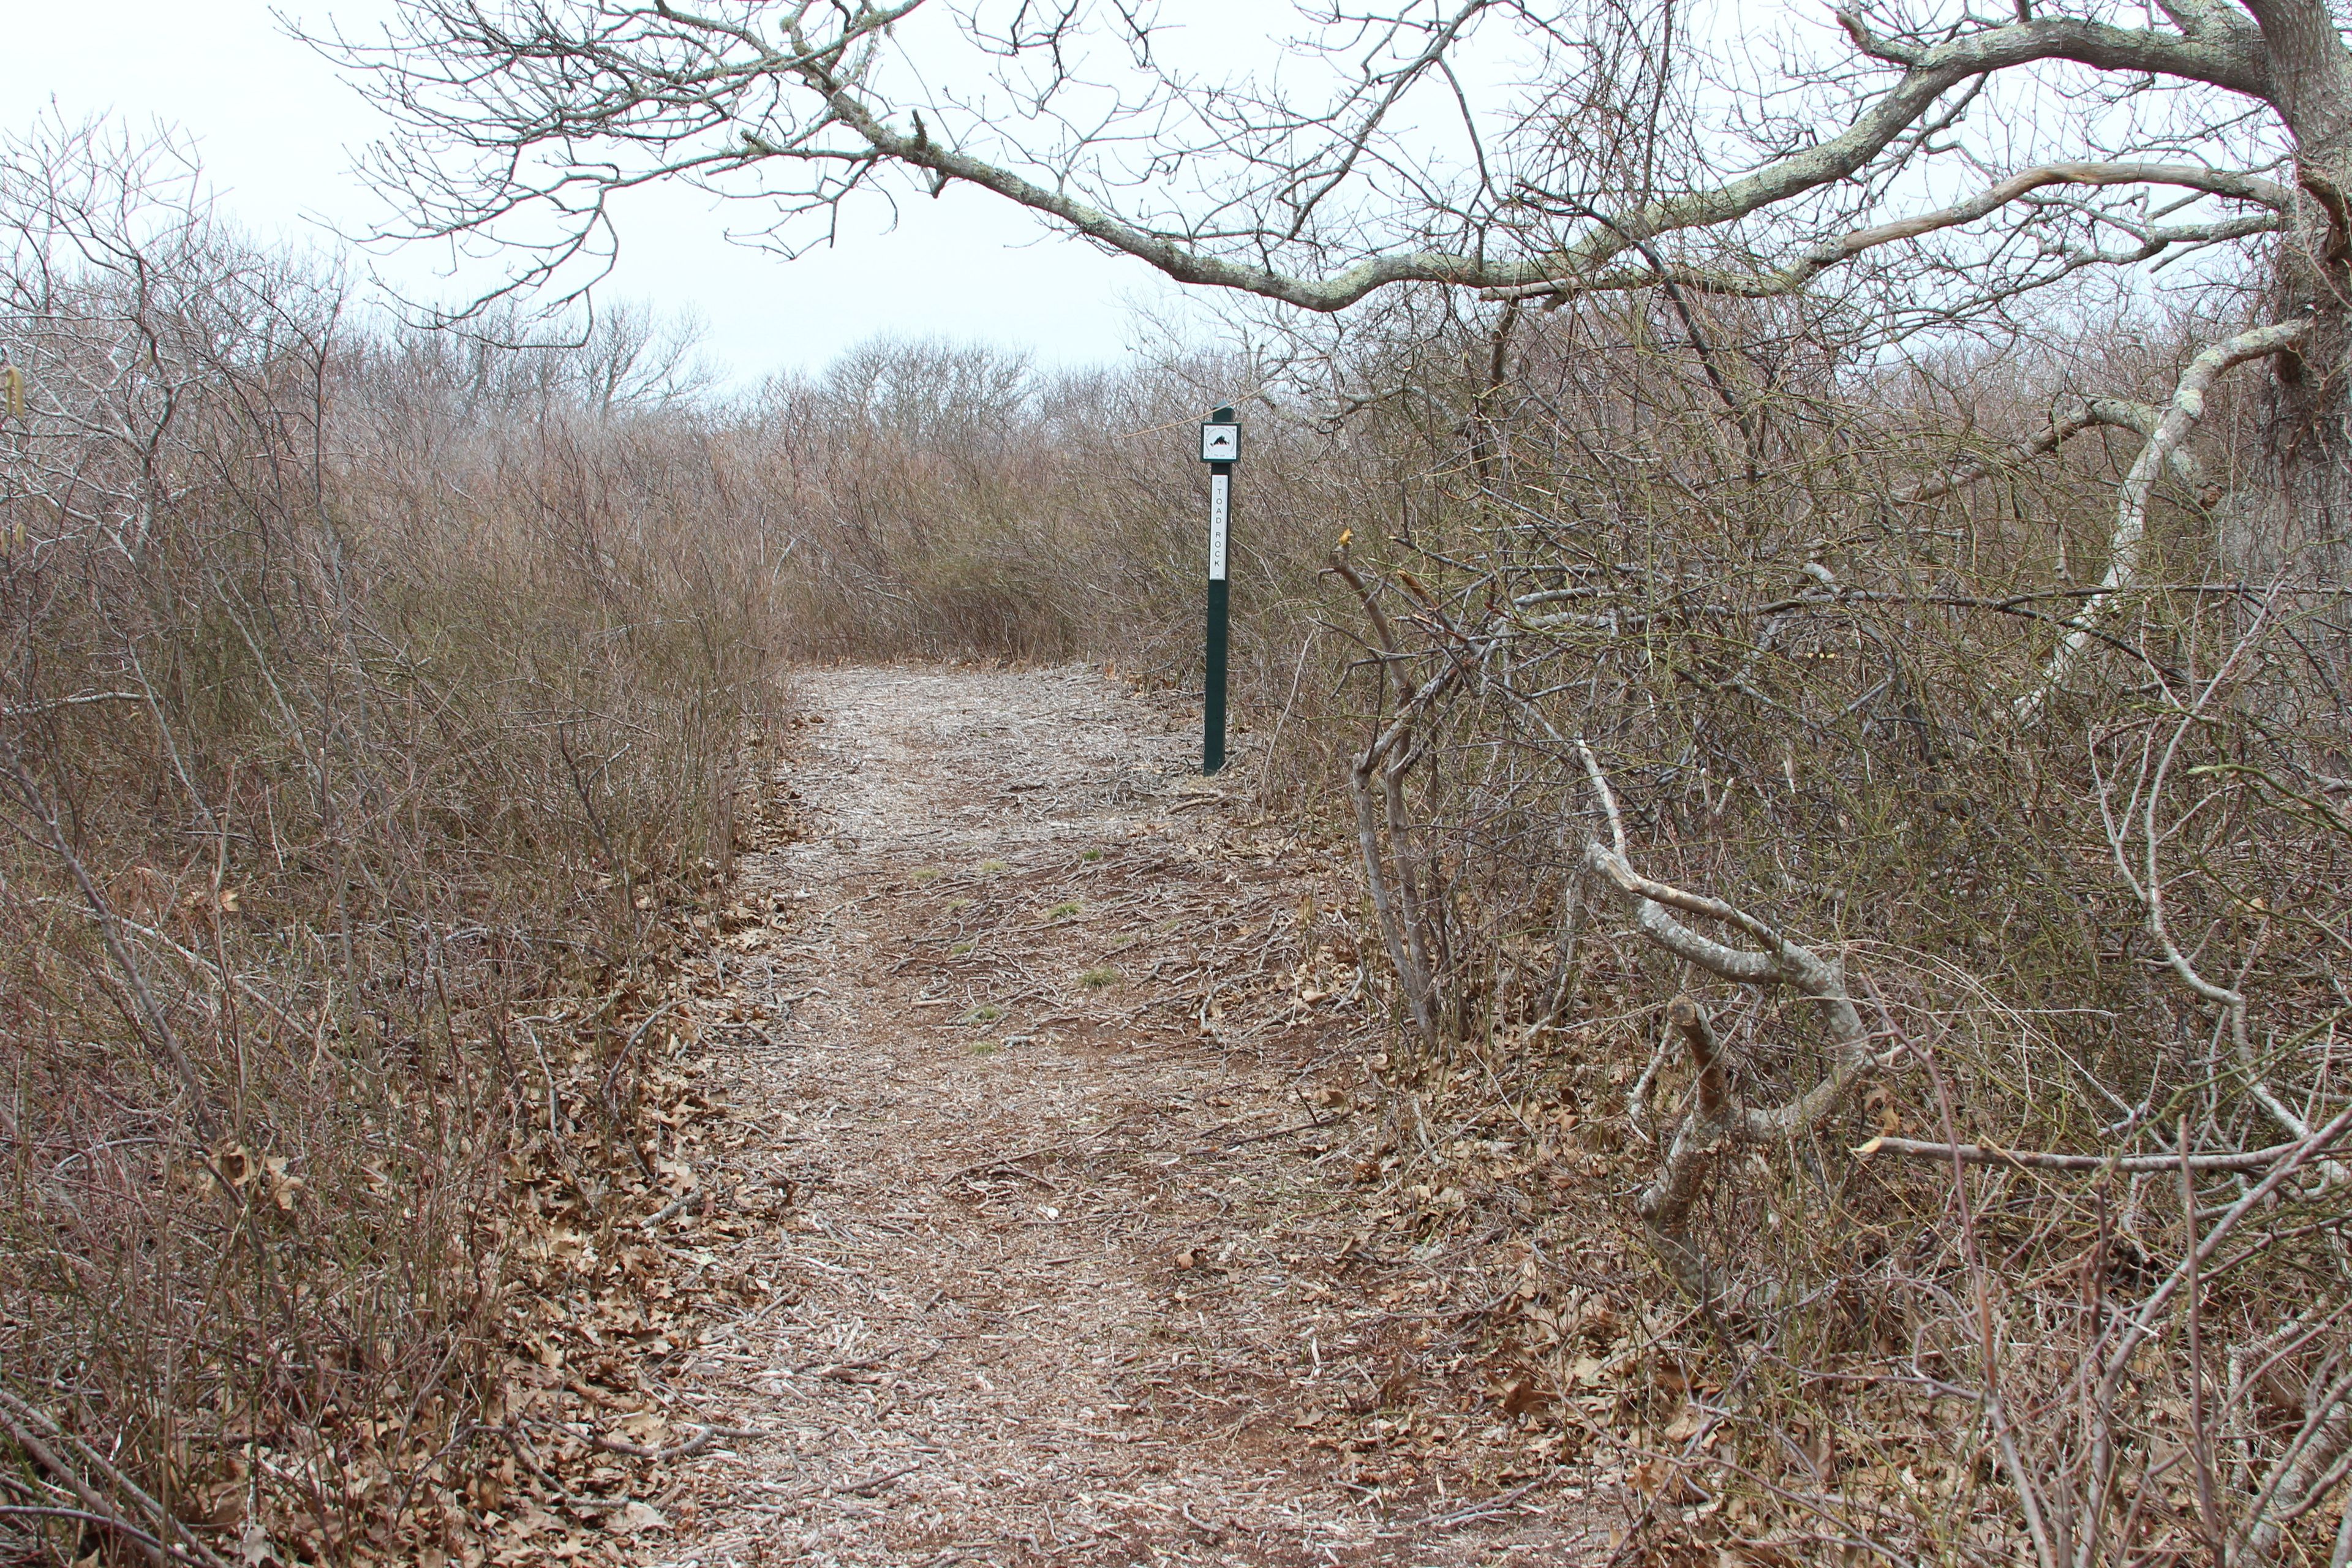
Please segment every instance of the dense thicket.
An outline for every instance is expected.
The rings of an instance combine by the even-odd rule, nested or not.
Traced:
[[[1901,1556],[2138,1563],[2181,1552],[2254,1563],[2329,1548],[2347,1450],[2342,1178],[2328,1152],[2345,1127],[2332,1043],[2344,1004],[2343,601],[2330,584],[2231,581],[2215,563],[2249,423],[2214,389],[2209,437],[2167,462],[2149,442],[2192,355],[2230,323],[2147,320],[2140,332],[1895,363],[1835,353],[1836,333],[1803,315],[1661,299],[1653,307],[1428,326],[1408,337],[1362,441],[1414,466],[1397,489],[1421,503],[1346,571],[1377,703],[1350,770],[1361,845],[1416,1058],[1397,1087],[1420,1098],[1486,1100],[1485,1062],[1552,1162],[1601,1154],[1624,1184],[1617,1210],[1690,1311],[1635,1336],[1714,1394],[1637,1393],[1659,1491],[1647,1540],[1660,1550],[1746,1538],[1807,1552],[1862,1541]],[[1548,1330],[1563,1390],[1591,1347],[1590,1306],[1614,1294],[1616,1322],[1657,1304],[1588,1281]]]
[[[436,1542],[446,1514],[495,1504],[498,1380],[513,1274],[548,1229],[523,1184],[550,1175],[593,1235],[602,1194],[642,1178],[664,1132],[641,1113],[631,1041],[656,994],[675,900],[725,868],[740,768],[775,706],[773,604],[757,539],[704,504],[709,468],[691,424],[664,422],[661,349],[626,321],[573,351],[505,351],[355,324],[345,284],[322,262],[257,250],[215,221],[174,148],[126,146],[100,130],[0,150],[0,333],[12,394],[0,431],[0,1424],[26,1464],[0,1472],[7,1520],[61,1552],[295,1551],[331,1561]]]
[[[1808,1553],[1866,1541],[1899,1555],[2126,1563],[2184,1551],[2260,1563],[2330,1543],[2351,1451],[2335,1037],[2345,998],[2343,605],[2331,584],[2231,579],[2220,564],[2255,423],[2224,382],[2204,385],[2195,442],[2161,438],[2179,385],[2233,321],[2152,313],[2064,344],[1880,355],[1833,312],[1674,300],[1462,316],[1436,297],[1403,301],[1341,349],[1298,340],[1286,360],[1058,380],[981,352],[882,346],[812,382],[780,384],[729,437],[734,469],[793,488],[761,495],[801,651],[1102,658],[1156,682],[1193,679],[1199,485],[1186,437],[1209,403],[1253,394],[1242,520],[1244,760],[1358,852],[1391,986],[1396,1190],[1489,1194],[1423,1223],[1494,1241],[1527,1223],[1528,1190],[1472,1177],[1499,1150],[1529,1163],[1592,1233],[1621,1232],[1656,1260],[1642,1287],[1567,1258],[1515,1326],[1562,1398],[1617,1367],[1606,1407],[1655,1504],[1643,1539],[1663,1552],[1741,1539]]]
[[[250,248],[212,221],[173,165],[83,136],[18,150],[7,164],[5,350],[25,381],[0,448],[0,769],[5,776],[0,1415],[136,1524],[228,1548],[248,1510],[307,1521],[291,1539],[326,1557],[469,1498],[469,1461],[497,1452],[496,1353],[518,1236],[513,1183],[555,1170],[577,1220],[661,1150],[625,1087],[673,905],[726,866],[742,781],[790,658],[1089,658],[1155,685],[1197,681],[1201,413],[1236,399],[1251,425],[1235,564],[1242,763],[1362,866],[1399,1046],[1387,1058],[1397,1188],[1492,1154],[1610,1183],[1488,1184],[1416,1223],[1504,1239],[1545,1204],[1647,1243],[1656,1265],[1631,1284],[1555,1259],[1509,1330],[1549,1384],[1649,1457],[1649,1546],[2084,1563],[2327,1555],[2352,1450],[2336,1026],[2346,1006],[2344,627],[2334,584],[2231,581],[2217,565],[2252,424],[2216,384],[2193,443],[2160,436],[2183,367],[2236,321],[2150,317],[2107,335],[1893,359],[1821,308],[1641,294],[1542,312],[1400,293],[1339,340],[1116,373],[1048,374],[992,350],[887,342],[730,398],[701,389],[680,347],[625,311],[562,349],[362,324],[331,270]]]

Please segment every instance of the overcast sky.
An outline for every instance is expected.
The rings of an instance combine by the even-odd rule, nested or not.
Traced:
[[[820,365],[843,348],[881,333],[982,340],[1032,351],[1048,363],[1087,364],[1119,358],[1131,333],[1130,306],[1164,306],[1172,289],[1144,267],[1050,235],[1012,205],[959,184],[939,200],[908,204],[895,233],[879,208],[856,216],[836,247],[788,263],[725,240],[730,216],[701,194],[682,187],[638,193],[623,215],[623,256],[612,293],[698,312],[708,323],[709,350],[739,377],[754,378],[772,368]],[[361,230],[381,210],[349,174],[353,152],[381,130],[373,111],[323,60],[278,29],[265,0],[111,0],[96,6],[0,0],[0,99],[7,129],[21,132],[51,98],[70,121],[110,110],[139,125],[158,118],[193,134],[228,212],[251,231],[320,236],[325,225]],[[381,0],[285,0],[287,9],[312,23],[331,13],[355,33],[383,9]],[[422,253],[380,262],[405,289],[431,289],[432,260]]]

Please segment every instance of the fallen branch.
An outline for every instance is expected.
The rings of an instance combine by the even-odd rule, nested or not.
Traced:
[[[921,1468],[924,1460],[918,1459],[897,1469],[879,1473],[858,1480],[824,1483],[807,1483],[779,1495],[776,1500],[779,1504],[817,1495],[836,1496],[842,1495],[857,1496],[867,1495]]]
[[[1549,1478],[1538,1477],[1482,1501],[1448,1512],[1426,1516],[1421,1522],[1423,1528],[1444,1530],[1496,1516],[1513,1510],[1527,1494]]]
[[[698,1454],[719,1436],[763,1437],[770,1434],[751,1429],[695,1423],[698,1428],[691,1437],[655,1448],[604,1435],[594,1434],[583,1427],[573,1428],[575,1434],[583,1436],[595,1447],[604,1451],[658,1463],[666,1463]]]
[[[1201,1151],[1206,1152],[1221,1152],[1291,1135],[1321,1130],[1331,1125],[1328,1121],[1310,1121],[1285,1126],[1232,1140],[1213,1149]]]
[[[1222,1529],[1205,1522],[1192,1513],[1188,1502],[1180,1503],[1180,1511],[1188,1523],[1209,1538],[1212,1545],[1221,1543],[1227,1532]]]
[[[668,1220],[690,1206],[702,1194],[689,1194],[673,1201],[662,1209],[638,1222],[641,1228],[649,1231],[656,1230]]]
[[[934,1180],[946,1182],[1008,1167],[1016,1167],[1019,1162],[1071,1152],[1079,1146],[1076,1142],[1065,1142],[1016,1153],[991,1158],[943,1173]],[[1016,1169],[1016,1173],[1040,1180],[1035,1173]]]

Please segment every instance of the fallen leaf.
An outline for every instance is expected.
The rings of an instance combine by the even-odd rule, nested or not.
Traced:
[[[607,1518],[605,1529],[611,1532],[620,1534],[634,1534],[647,1531],[668,1529],[668,1521],[659,1510],[641,1501],[632,1501]]]

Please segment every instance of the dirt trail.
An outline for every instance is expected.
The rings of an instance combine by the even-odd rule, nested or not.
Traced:
[[[710,1260],[771,1294],[664,1372],[672,1397],[744,1434],[701,1456],[665,1548],[674,1563],[1431,1563],[1599,1560],[1589,1507],[1556,1467],[1507,1468],[1521,1435],[1462,1378],[1425,1400],[1470,1413],[1413,1421],[1434,1313],[1360,1227],[1360,1162],[1380,1131],[1362,1083],[1369,1033],[1351,953],[1310,951],[1322,910],[1349,906],[1333,851],[1286,840],[1244,800],[1190,777],[1196,738],[1184,710],[1083,672],[853,668],[807,672],[800,695],[814,721],[790,775],[805,813],[799,841],[744,860],[736,918],[714,958],[718,983],[745,1005],[720,1090],[749,1133],[737,1174],[788,1192],[782,1216]]]

